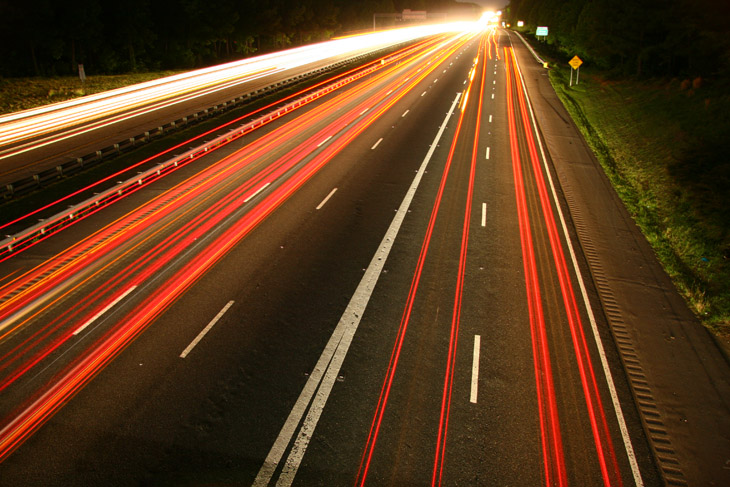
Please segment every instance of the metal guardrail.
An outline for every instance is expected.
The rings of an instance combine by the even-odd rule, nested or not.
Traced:
[[[246,103],[250,102],[273,93],[290,85],[341,67],[361,59],[366,55],[361,55],[356,57],[307,72],[247,93],[233,99],[159,126],[150,129],[142,133],[59,165],[7,184],[0,188],[0,197],[8,199],[18,195],[38,189],[48,182],[53,181],[118,155],[178,129],[197,123]]]
[[[298,108],[315,100],[380,68],[383,63],[372,65],[352,75],[319,89],[232,130],[180,155],[175,156],[160,164],[125,181],[119,181],[117,185],[36,224],[31,227],[6,238],[0,242],[0,262],[13,256],[120,199],[144,187],[179,168]],[[181,125],[191,123],[191,118],[196,120],[203,119],[230,107],[232,101],[195,114],[191,117],[184,117],[139,136],[130,138],[125,145],[115,144],[90,156],[98,162],[111,153],[118,153],[127,148],[133,147],[142,140],[147,141]],[[338,63],[256,91],[235,99],[249,102],[255,96],[262,96],[274,90],[271,86],[284,86],[302,78],[334,69],[365,55]],[[63,174],[65,167],[59,166],[52,172],[53,178]],[[81,167],[89,160],[80,157],[75,163]],[[35,180],[41,176],[37,175],[30,179]]]

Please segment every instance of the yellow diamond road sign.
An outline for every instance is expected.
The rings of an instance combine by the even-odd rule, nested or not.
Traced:
[[[578,69],[578,68],[583,62],[576,54],[569,62],[569,63],[573,69]]]

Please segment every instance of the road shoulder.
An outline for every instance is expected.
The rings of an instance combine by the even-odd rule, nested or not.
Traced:
[[[616,345],[659,470],[667,485],[730,485],[730,364],[715,340],[692,313],[659,263],[648,243],[630,216],[550,84],[547,72],[535,59],[518,37],[511,33],[512,42],[519,60],[538,124],[553,166],[564,194]]]

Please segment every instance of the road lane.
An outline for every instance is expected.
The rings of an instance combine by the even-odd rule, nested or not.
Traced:
[[[287,439],[272,470],[283,485],[363,485],[444,484],[546,485],[552,482],[577,485],[633,484],[627,453],[616,447],[616,460],[599,452],[603,446],[623,444],[615,416],[590,420],[590,397],[610,409],[611,402],[604,379],[581,374],[579,365],[597,361],[595,345],[584,345],[570,319],[587,321],[583,308],[572,314],[566,282],[576,279],[557,257],[565,244],[555,232],[538,169],[533,163],[530,141],[535,135],[526,118],[506,36],[488,34],[453,51],[443,46],[444,57],[408,63],[359,96],[328,111],[321,103],[323,117],[304,124],[265,151],[265,140],[228,154],[221,166],[187,179],[179,194],[200,190],[200,196],[139,218],[160,218],[167,231],[151,226],[130,242],[146,243],[149,259],[139,261],[135,272],[161,277],[167,284],[129,304],[126,298],[101,315],[119,310],[120,325],[96,333],[101,346],[121,337],[124,353],[88,356],[108,361],[47,423],[0,466],[3,478],[20,485],[43,481],[45,485],[253,483],[304,389],[321,368],[316,365],[372,260],[388,237],[387,228],[427,153],[431,155],[388,257],[376,268],[379,277],[348,351],[327,376],[328,398],[303,411],[294,448]],[[179,245],[176,256],[197,240],[211,239],[192,260],[157,269],[159,257]],[[94,317],[125,292],[124,279],[84,315]],[[179,356],[203,330],[209,330],[187,357]],[[541,427],[549,429],[562,443],[541,441]],[[277,166],[283,177],[270,179],[261,173]],[[456,113],[443,125],[451,103],[460,103]],[[218,239],[231,230],[238,236]],[[230,225],[216,225],[230,215]]]
[[[389,89],[388,92],[393,93],[395,92],[394,96],[398,95],[398,90],[396,89]],[[417,76],[414,76],[414,80],[413,83],[417,83],[419,81],[418,80]],[[361,110],[358,113],[362,114],[365,111]],[[232,186],[236,186],[234,182],[230,183]],[[403,91],[404,95],[408,93],[408,91]],[[402,75],[398,75],[402,80]],[[333,144],[329,144],[328,147],[329,148]],[[323,147],[324,150],[328,150],[326,149]],[[384,105],[387,107],[387,104]]]

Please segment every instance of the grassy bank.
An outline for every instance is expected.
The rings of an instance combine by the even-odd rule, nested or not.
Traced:
[[[159,72],[137,73],[119,75],[89,76],[83,84],[78,77],[38,78],[0,78],[0,114],[23,110],[58,102],[86,95],[122,87],[176,74],[176,71],[161,71]]]
[[[730,133],[730,98],[725,87],[699,80],[608,81],[586,67],[581,68],[580,86],[568,87],[570,67],[553,64],[549,75],[556,91],[580,128],[629,211],[654,249],[659,259],[691,307],[707,327],[719,335],[730,336],[730,165],[725,151]]]

